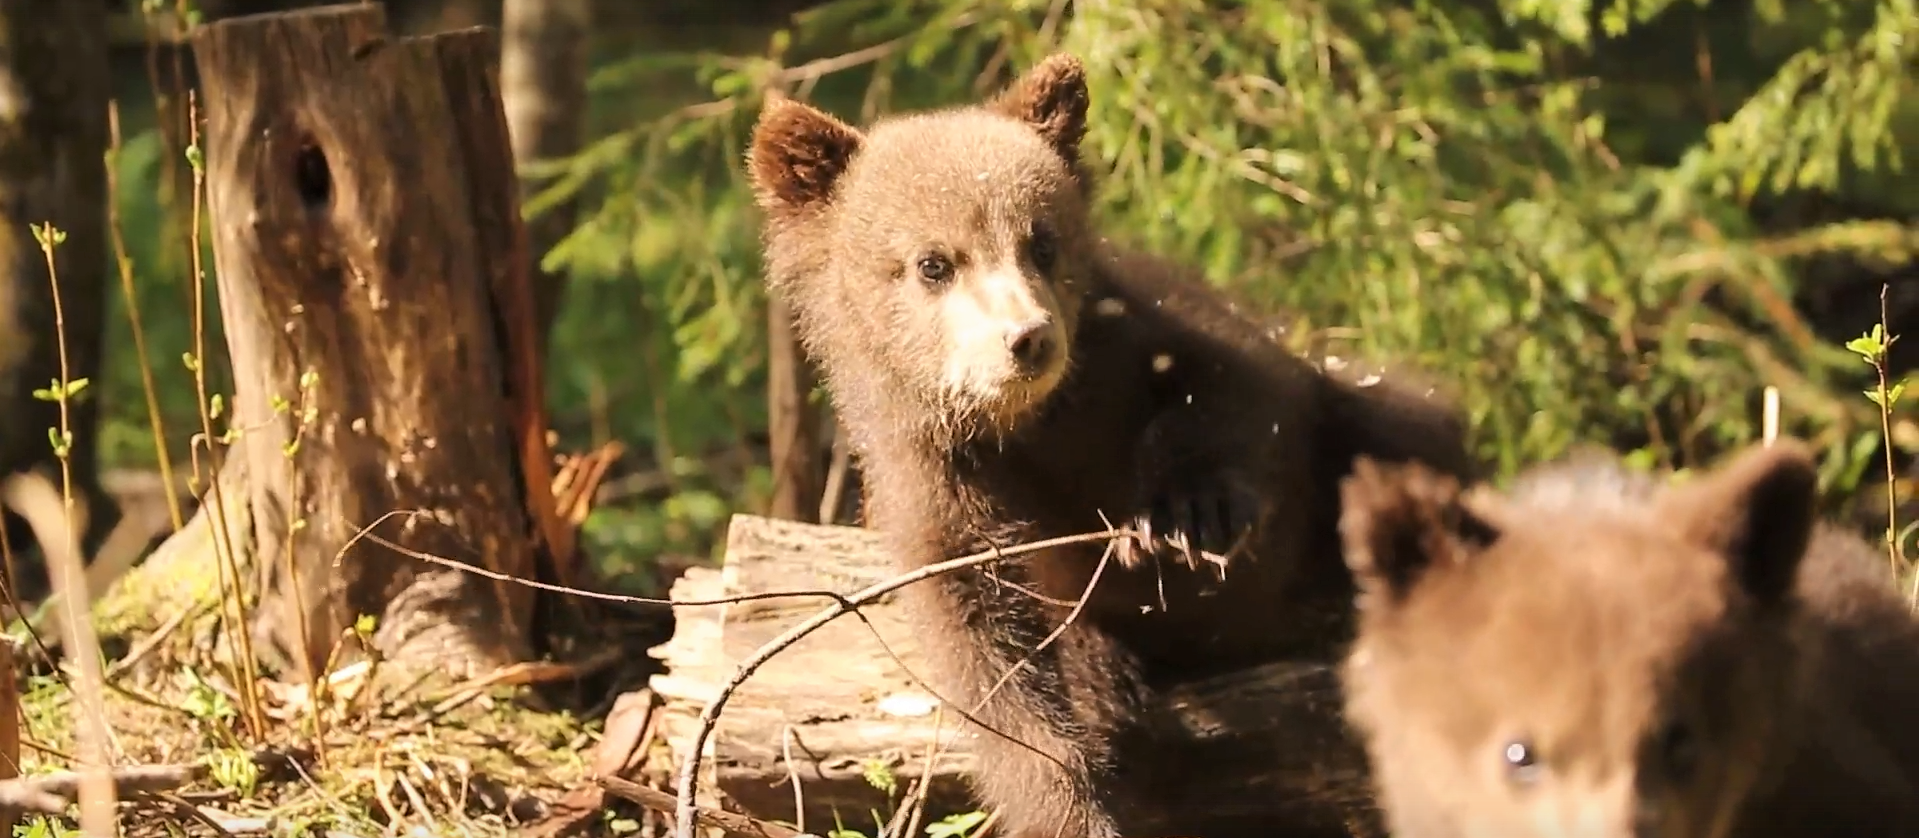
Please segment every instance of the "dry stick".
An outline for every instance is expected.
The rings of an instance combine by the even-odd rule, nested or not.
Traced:
[[[796,829],[805,832],[804,793],[801,779],[792,758],[792,728],[790,724],[783,724],[781,728],[781,736],[782,758],[787,768],[788,778],[793,790]]]
[[[943,705],[936,705],[932,735],[929,739],[919,777],[915,779],[900,807],[889,820],[878,838],[896,838],[918,834],[925,801],[933,774],[933,763],[941,751],[939,747],[939,737],[943,727]]]
[[[1763,390],[1762,424],[1762,442],[1765,447],[1771,447],[1777,440],[1779,433],[1780,407],[1780,392],[1777,386],[1769,385]]]
[[[213,603],[203,599],[184,608],[162,624],[129,651],[126,656],[109,665],[104,677],[111,680],[136,666],[159,647],[170,635],[189,620],[198,616],[210,608]]]
[[[837,598],[835,603],[764,645],[740,665],[735,674],[703,708],[697,730],[678,777],[675,838],[694,838],[696,780],[702,752],[717,723],[719,713],[735,691],[774,655],[823,625],[879,597],[905,586],[943,574],[1027,553],[1069,545],[1107,540],[1126,535],[1126,530],[1110,530],[1042,540],[1003,549],[994,549],[968,556],[932,564],[872,585],[853,594]]]
[[[1898,544],[1896,493],[1897,472],[1894,461],[1887,368],[1888,349],[1897,337],[1888,333],[1886,326],[1888,318],[1887,303],[1889,283],[1881,283],[1879,331],[1882,339],[1871,360],[1878,376],[1878,405],[1882,428],[1882,447],[1884,454],[1887,482],[1886,494],[1888,523],[1885,539],[1891,569],[1896,578],[1901,568]],[[1914,590],[1919,593],[1919,585]]]
[[[304,526],[304,519],[298,515],[300,505],[300,461],[298,457],[299,445],[308,424],[311,390],[308,377],[304,374],[299,378],[300,395],[296,413],[291,417],[294,424],[292,443],[283,451],[288,465],[287,506],[294,513],[283,546],[284,565],[293,595],[301,665],[314,698],[309,704],[316,748],[316,758],[321,767],[327,764],[326,730],[319,695],[321,679],[325,673],[316,673],[310,653],[311,631],[305,594],[294,550],[299,531]]]
[[[263,736],[267,728],[258,693],[258,677],[247,612],[231,528],[227,521],[225,492],[221,485],[221,462],[211,420],[205,372],[205,274],[199,227],[204,214],[206,175],[204,155],[200,147],[199,114],[196,94],[188,92],[188,135],[191,149],[192,187],[189,239],[192,274],[194,363],[192,367],[201,431],[205,438],[210,466],[210,494],[217,528],[212,534],[221,580],[222,620],[227,620],[226,605],[230,581],[234,616],[228,624],[229,642],[239,653],[238,677],[242,709],[253,737]]]
[[[133,262],[126,248],[117,202],[118,190],[117,160],[122,147],[118,108],[116,100],[109,104],[108,118],[110,146],[107,155],[106,176],[108,224],[139,369],[162,482],[168,488],[165,494],[172,530],[176,533],[184,527],[184,520],[166,442],[166,436],[152,371],[152,365],[147,351],[137,295],[133,279]]]
[[[831,459],[820,501],[818,521],[823,524],[833,524],[838,517],[839,507],[850,467],[851,451],[844,432],[835,416],[829,429],[833,434],[831,446]]]
[[[408,557],[498,581],[511,583],[549,592],[600,600],[631,604],[694,607],[718,606],[766,600],[811,597],[838,601],[844,598],[842,593],[821,589],[807,589],[746,593],[701,600],[685,600],[617,594],[587,590],[522,578],[408,548],[374,534],[370,531],[391,517],[410,516],[423,521],[436,521],[421,510],[394,510],[383,514],[372,523],[359,528],[346,546],[364,538]],[[1099,533],[1085,535],[1084,540],[1093,540]]]
[[[699,810],[696,816],[702,825],[724,830],[729,833],[757,838],[800,838],[806,834],[785,825],[724,811]],[[673,810],[676,805],[674,797],[663,792],[616,776],[600,776],[594,781],[607,793],[636,803],[650,810],[664,813]]]
[[[62,597],[63,634],[72,652],[80,656],[80,687],[77,696],[82,718],[75,729],[79,755],[102,773],[83,778],[80,813],[81,832],[102,838],[118,834],[113,786],[106,772],[110,762],[99,647],[93,632],[83,565],[79,555],[80,526],[75,520],[71,455],[72,437],[69,402],[74,392],[67,350],[64,314],[55,250],[64,235],[49,222],[42,225],[39,244],[48,270],[60,376],[57,395],[61,444],[58,454],[62,484],[57,494],[45,480],[11,479],[6,491],[13,506],[40,507],[43,522],[54,508],[65,525],[64,539],[47,532],[35,533],[50,561],[55,592]],[[39,498],[32,496],[36,481],[42,491]]]
[[[109,790],[122,794],[162,792],[177,788],[206,775],[207,767],[199,764],[179,765],[138,766],[80,773],[65,771],[0,781],[0,807],[52,815],[63,814],[76,795],[83,797],[86,784],[103,776]]]
[[[62,632],[71,655],[76,656],[80,676],[76,697],[80,718],[75,726],[79,761],[90,768],[79,776],[81,832],[95,838],[107,838],[117,833],[114,783],[106,751],[108,734],[104,708],[102,665],[88,610],[89,600],[70,516],[63,513],[66,501],[42,475],[30,473],[9,479],[5,486],[6,503],[17,508],[34,510],[36,515],[26,516],[52,565],[51,576],[61,600]],[[67,525],[67,537],[40,528],[56,517]]]
[[[30,639],[45,661],[52,665],[56,660],[51,648],[35,625],[23,603],[18,600],[14,594],[13,585],[17,577],[13,554],[5,536],[5,527],[0,525],[0,550],[6,550],[5,559],[6,583],[0,585],[0,599],[4,599],[4,604],[20,620]],[[63,670],[55,665],[52,671],[61,684],[71,692],[72,687]],[[15,512],[25,519],[25,513],[16,508]],[[0,506],[6,505],[0,500]],[[30,520],[29,527],[33,528]]]

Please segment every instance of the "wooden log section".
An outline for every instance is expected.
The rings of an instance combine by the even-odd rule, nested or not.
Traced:
[[[835,811],[849,828],[870,827],[869,809],[885,812],[885,796],[862,778],[865,765],[876,760],[889,766],[902,792],[926,771],[937,715],[944,716],[938,741],[945,749],[932,761],[928,821],[976,807],[965,785],[975,734],[950,710],[936,715],[937,699],[908,673],[925,673],[923,654],[899,602],[889,599],[828,624],[772,658],[729,699],[704,759],[702,789],[718,789],[726,807],[766,820],[796,821],[794,778],[799,782],[807,831],[822,834],[832,827]],[[1186,805],[1217,811],[1280,814],[1296,807],[1343,811],[1355,834],[1377,834],[1360,749],[1339,722],[1336,674],[1325,663],[1281,663],[1183,687],[1170,694],[1163,710],[1193,733],[1204,764],[1222,766],[1221,775]],[[706,600],[749,593],[825,590],[845,595],[897,574],[874,531],[738,515],[731,520],[723,569],[690,569],[671,591],[675,601]],[[662,730],[677,760],[684,760],[702,708],[734,674],[737,663],[793,625],[831,604],[823,597],[790,597],[712,606],[675,606],[676,635],[655,651],[669,670],[650,685],[664,700]]]
[[[380,541],[530,579],[541,562],[543,484],[531,492],[520,444],[531,392],[514,323],[532,322],[512,284],[525,282],[524,234],[514,202],[517,191],[497,88],[497,39],[482,28],[421,38],[391,38],[380,5],[352,4],[223,20],[197,29],[192,44],[203,85],[209,198],[221,305],[236,382],[232,424],[245,432],[228,456],[245,459],[245,489],[223,500],[252,507],[251,556],[263,581],[255,633],[291,677],[319,669],[345,628],[364,613],[378,618],[374,644],[390,658],[463,675],[527,657],[528,592],[413,557]]]

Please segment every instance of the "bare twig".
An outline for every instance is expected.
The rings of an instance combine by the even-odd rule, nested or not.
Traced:
[[[1898,337],[1887,332],[1887,301],[1890,283],[1883,283],[1880,298],[1880,314],[1879,325],[1882,339],[1870,361],[1874,367],[1878,377],[1878,404],[1887,481],[1886,494],[1888,526],[1885,538],[1891,568],[1896,577],[1901,568],[1898,539],[1896,486],[1897,478],[1891,429],[1891,393],[1889,388],[1887,364],[1889,348]]]
[[[84,777],[79,819],[82,832],[100,838],[118,834],[113,786],[105,774],[111,762],[111,733],[105,717],[102,669],[99,647],[93,632],[86,576],[80,552],[80,536],[86,525],[86,507],[83,502],[76,516],[70,449],[74,441],[68,405],[78,383],[72,377],[66,345],[67,337],[55,249],[65,236],[49,222],[37,230],[50,285],[60,375],[54,396],[59,408],[59,443],[55,452],[60,465],[61,485],[57,491],[46,478],[31,472],[9,480],[3,490],[8,504],[18,509],[37,509],[37,515],[28,519],[36,528],[54,520],[63,525],[61,532],[36,529],[35,535],[47,559],[54,591],[61,599],[62,635],[69,643],[69,649],[77,658],[80,680],[76,694],[78,716],[75,726],[77,749],[90,770]]]
[[[62,814],[79,794],[79,788],[92,772],[62,771],[0,781],[0,807],[53,815]],[[116,796],[170,791],[207,775],[207,766],[196,764],[178,765],[136,766],[114,769],[108,772],[108,780]]]
[[[807,834],[786,826],[724,811],[699,810],[696,816],[701,825],[721,829],[733,834],[755,838],[801,838]],[[595,782],[608,793],[661,813],[674,811],[676,803],[672,795],[619,777],[601,776]]]
[[[171,459],[166,446],[166,436],[150,359],[146,345],[138,298],[133,277],[133,262],[125,244],[118,204],[118,157],[122,148],[117,100],[109,103],[108,117],[110,146],[107,154],[106,177],[108,225],[139,370],[159,469],[163,483],[171,489],[174,484]],[[173,532],[183,529],[185,521],[177,491],[169,491],[164,495]]]
[[[820,501],[818,521],[823,524],[835,524],[839,516],[839,508],[851,464],[851,452],[846,435],[835,417],[830,427],[832,432],[831,459]]]
[[[1779,434],[1780,404],[1780,392],[1778,387],[1769,385],[1763,390],[1762,425],[1762,443],[1767,447],[1773,446]]]
[[[845,599],[842,593],[826,590],[791,590],[745,593],[701,600],[679,600],[598,592],[522,578],[408,548],[374,534],[370,531],[390,518],[401,516],[420,516],[415,520],[434,521],[417,510],[396,510],[385,513],[370,524],[360,527],[354,538],[341,548],[343,552],[360,538],[364,538],[403,555],[440,566],[478,575],[487,578],[555,593],[621,603],[683,607],[706,607],[767,600],[812,597],[839,601]],[[1047,546],[1096,540],[1099,535],[1125,534],[1126,531],[1116,530],[1111,533],[1097,533],[1071,537],[1078,541],[1044,542]],[[1000,555],[1014,554],[1010,549]],[[1059,600],[1062,605],[1072,604]]]
[[[782,759],[787,768],[788,778],[793,790],[795,814],[795,825],[800,831],[804,831],[805,823],[804,796],[803,784],[792,758],[792,726],[782,724],[781,733]]]

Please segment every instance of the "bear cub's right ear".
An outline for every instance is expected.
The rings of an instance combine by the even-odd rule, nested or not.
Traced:
[[[775,95],[768,98],[754,129],[748,157],[748,172],[759,207],[770,212],[789,212],[807,209],[827,200],[863,141],[859,130],[809,105]]]
[[[1355,461],[1353,472],[1342,481],[1339,528],[1345,562],[1353,573],[1363,607],[1369,603],[1391,604],[1402,600],[1428,569],[1438,563],[1460,561],[1489,545],[1499,537],[1498,527],[1467,505],[1459,481],[1415,462],[1383,463],[1362,455]]]

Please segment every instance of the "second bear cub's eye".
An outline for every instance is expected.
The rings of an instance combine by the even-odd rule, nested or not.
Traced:
[[[1698,754],[1698,741],[1693,729],[1683,720],[1670,721],[1660,732],[1657,742],[1660,757],[1665,763],[1666,769],[1681,778],[1689,776],[1696,763]]]
[[[1536,780],[1540,769],[1537,752],[1530,742],[1522,738],[1514,740],[1505,745],[1502,756],[1512,780],[1523,784]]]
[[[1052,230],[1044,226],[1036,226],[1031,233],[1028,244],[1029,255],[1035,267],[1044,274],[1050,272],[1054,266],[1057,256],[1057,242]]]
[[[950,260],[940,254],[930,254],[919,259],[917,263],[917,269],[922,279],[930,283],[944,283],[952,277],[953,271],[953,265]]]

